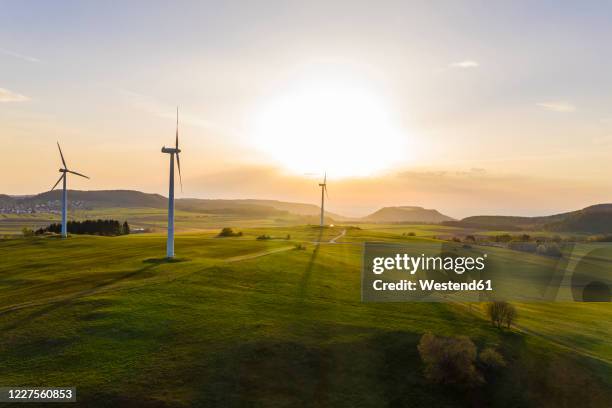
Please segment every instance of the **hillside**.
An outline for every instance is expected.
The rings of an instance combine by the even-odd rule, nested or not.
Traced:
[[[425,209],[421,207],[413,206],[402,206],[398,207],[385,207],[361,219],[364,221],[378,223],[399,223],[403,222],[426,223],[440,223],[446,221],[452,221],[452,218],[441,213],[434,209]]]
[[[580,232],[603,233],[608,233],[612,232],[612,204],[600,204],[584,208],[584,209],[566,214],[562,219],[551,221],[544,225],[544,229],[552,231],[569,231]]]
[[[505,216],[476,216],[468,217],[458,221],[445,222],[445,224],[455,226],[467,228],[477,228],[493,230],[540,230],[564,232],[607,233],[612,232],[612,204],[598,204],[575,211],[547,216],[533,217]]]
[[[159,208],[167,206],[167,199],[159,194],[150,194],[132,190],[101,190],[91,191],[69,190],[68,193],[69,201],[73,202],[78,201],[85,203],[85,206],[90,208],[109,207],[120,207],[125,208],[138,207]],[[31,202],[42,203],[50,201],[61,200],[61,190],[56,190],[45,192],[28,198],[18,199],[23,203]]]
[[[165,236],[161,234],[138,234],[116,237],[80,236],[64,241],[51,238],[0,240],[0,253],[7,255],[0,264],[0,331],[1,384],[69,384],[77,387],[77,402],[64,406],[85,407],[271,407],[510,407],[603,407],[610,397],[611,374],[609,338],[612,309],[605,303],[533,303],[519,310],[519,323],[531,332],[497,330],[479,313],[453,303],[395,302],[380,304],[361,302],[362,243],[366,240],[406,242],[406,237],[357,229],[347,230],[346,245],[312,245],[313,240],[328,240],[342,232],[342,227],[325,229],[305,227],[244,229],[244,237],[215,239],[213,233],[179,234],[176,240],[178,258],[172,263],[163,260]],[[417,346],[423,333],[470,337],[479,347],[492,346],[504,356],[507,366],[480,387],[466,390],[448,385],[428,384]],[[261,233],[292,239],[256,240]],[[502,258],[516,267],[512,254]],[[300,242],[307,250],[292,250]]]
[[[216,213],[223,212],[241,213],[245,212],[249,212],[272,215],[292,214],[303,216],[319,216],[321,207],[311,204],[288,202],[273,200],[245,199],[177,199],[176,202],[177,209],[181,209],[185,211],[204,212]],[[345,217],[334,213],[326,212],[326,217],[336,220],[344,219]]]
[[[278,216],[290,214],[302,216],[318,216],[321,208],[316,205],[301,203],[286,202],[274,200],[242,199],[210,199],[176,198],[175,205],[177,210],[215,214],[233,214],[247,216]],[[163,209],[167,207],[167,198],[158,194],[152,194],[131,190],[106,190],[90,191],[68,190],[69,207],[90,210],[104,208],[148,208]],[[23,212],[30,210],[42,212],[60,209],[61,193],[60,189],[26,197],[13,197],[6,195],[0,195],[0,210],[19,209]],[[326,212],[326,217],[335,220],[346,219],[340,215]]]

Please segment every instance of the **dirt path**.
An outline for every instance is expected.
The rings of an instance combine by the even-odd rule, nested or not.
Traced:
[[[254,253],[233,257],[224,259],[225,262],[235,262],[239,261],[252,259],[268,255],[286,251],[291,249],[294,247],[280,247],[282,248],[277,248],[270,250]]]
[[[316,245],[329,243],[333,244],[338,243],[335,241],[345,236],[346,234],[346,229],[344,229],[339,235],[332,238],[328,241],[313,241],[312,243]]]
[[[337,240],[341,238],[346,235],[346,229],[344,229],[339,235],[333,238],[328,242],[331,243],[336,243],[336,239]]]

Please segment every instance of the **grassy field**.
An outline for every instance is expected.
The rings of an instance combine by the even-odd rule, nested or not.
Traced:
[[[171,263],[164,260],[164,235],[146,234],[117,237],[19,238],[0,240],[0,303],[0,331],[1,385],[77,386],[81,406],[391,406],[522,406],[574,406],[606,406],[612,384],[611,342],[612,309],[609,304],[531,304],[519,306],[522,331],[501,332],[492,328],[479,312],[454,304],[365,304],[360,302],[361,241],[370,240],[402,242],[408,238],[388,231],[350,229],[336,244],[312,244],[338,236],[344,227],[326,228],[322,235],[317,227],[245,228],[242,238],[215,238],[212,232],[179,234],[176,241],[177,259]],[[509,362],[508,369],[481,388],[467,393],[451,386],[437,386],[426,383],[415,344],[425,330],[441,335],[468,335],[481,347],[487,345],[499,348]],[[279,239],[255,240],[262,232]],[[306,250],[294,250],[295,243],[305,244]]]
[[[505,230],[489,230],[478,228],[468,228],[452,226],[432,224],[356,224],[362,229],[386,232],[402,235],[412,233],[418,237],[437,237],[450,238],[455,236],[459,237],[463,237],[467,235],[473,235],[479,237],[489,237],[506,234],[514,236],[516,235],[527,234],[533,237],[549,237],[558,236],[562,238],[569,238],[574,237],[585,238],[589,235],[585,233],[569,233],[545,231],[527,231]]]
[[[177,210],[175,214],[176,220],[175,229],[180,232],[188,232],[216,230],[226,227],[264,227],[297,225],[305,223],[303,217],[292,215],[246,217],[241,215],[223,214],[210,214]],[[164,231],[167,223],[167,210],[151,208],[100,208],[93,210],[78,210],[69,212],[69,220],[100,219],[115,219],[122,222],[127,220],[132,228],[144,228],[155,231]],[[18,235],[24,227],[35,229],[54,223],[60,222],[60,216],[56,214],[44,213],[34,214],[0,214],[0,235]]]

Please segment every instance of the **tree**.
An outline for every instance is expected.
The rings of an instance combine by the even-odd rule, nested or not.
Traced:
[[[235,232],[233,228],[229,227],[224,227],[218,235],[218,237],[231,237],[242,236],[242,232]]]
[[[504,301],[494,301],[496,302],[487,303],[485,307],[486,308],[486,312],[491,321],[494,326],[501,329],[505,325],[509,329],[516,319],[517,314],[516,310],[514,306]]]
[[[86,234],[110,236],[123,235],[127,222],[122,225],[118,220],[103,220],[99,219],[97,220],[73,221],[67,221],[67,229],[70,234]],[[61,233],[61,225],[57,223],[54,223],[45,228],[41,228],[36,231],[36,234],[43,234],[47,232],[57,233]]]
[[[122,230],[123,229],[122,233],[125,235],[131,234],[130,233],[130,229],[129,225],[127,221],[124,221]]]
[[[425,365],[425,377],[431,382],[443,384],[452,384],[469,387],[476,386],[482,384],[484,380],[482,376],[478,371],[475,365],[477,354],[477,350],[472,340],[465,336],[455,337],[438,337],[430,333],[425,333],[422,337],[417,347],[422,360]]]
[[[485,368],[493,369],[497,369],[505,367],[506,363],[502,355],[492,348],[488,347],[480,351],[478,358],[481,364],[485,366]]]

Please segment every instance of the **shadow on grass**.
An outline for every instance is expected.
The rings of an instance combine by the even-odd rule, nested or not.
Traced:
[[[145,267],[116,277],[112,279],[105,280],[85,290],[77,292],[71,295],[61,299],[50,299],[48,303],[39,305],[32,305],[32,307],[42,307],[5,327],[4,330],[13,330],[36,319],[44,316],[54,311],[70,304],[76,300],[94,294],[100,290],[117,283],[148,273],[155,265],[146,265]],[[11,310],[3,313],[9,313]]]
[[[298,297],[299,301],[298,303],[302,304],[304,299],[314,266],[320,247],[320,242],[323,234],[323,230],[321,227],[316,241],[315,248],[309,260],[305,271],[301,278],[298,290]]]
[[[420,359],[416,346],[420,337],[418,333],[400,331],[367,333],[356,331],[361,334],[347,341],[319,343],[300,339],[295,341],[278,338],[267,338],[252,342],[238,344],[219,353],[206,365],[201,364],[190,366],[191,387],[199,391],[193,403],[198,406],[293,406],[316,407],[341,406],[422,407],[446,407],[469,406],[460,392],[448,392],[444,386],[433,386],[427,383],[423,377]],[[353,330],[350,326],[332,327],[322,324],[317,327],[327,332],[346,329]]]
[[[158,265],[163,264],[168,264],[184,262],[189,261],[189,259],[183,258],[170,258],[164,257],[162,258],[150,258],[143,260],[143,263],[150,264]]]

